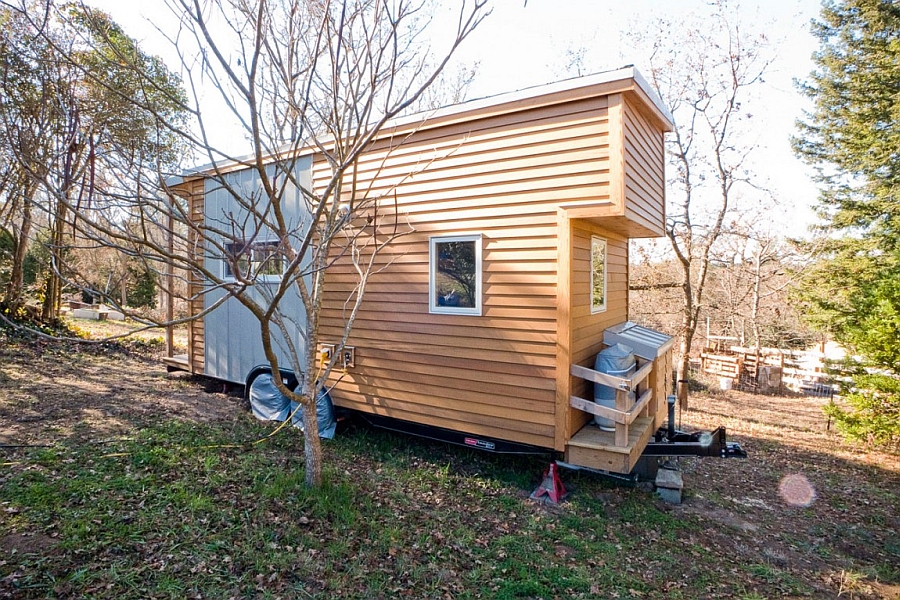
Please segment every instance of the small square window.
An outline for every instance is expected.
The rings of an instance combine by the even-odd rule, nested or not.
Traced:
[[[607,272],[607,241],[598,237],[592,237],[591,244],[591,312],[596,313],[602,312],[606,310]]]
[[[430,304],[429,309],[430,313],[481,315],[482,278],[481,263],[482,250],[481,235],[466,235],[468,236],[436,237],[430,238]]]
[[[263,280],[277,280],[283,275],[285,266],[284,255],[280,250],[278,241],[262,241],[260,242],[237,242],[225,244],[226,256],[224,262],[224,274],[226,278],[236,279],[234,268],[242,278],[250,280],[256,279]]]

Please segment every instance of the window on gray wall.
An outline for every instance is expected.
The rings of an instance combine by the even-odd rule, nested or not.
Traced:
[[[235,269],[240,278],[254,280],[279,280],[284,273],[285,263],[284,255],[281,251],[279,241],[257,241],[255,242],[235,242],[225,244],[226,255],[224,259],[224,277],[228,279],[237,279]]]

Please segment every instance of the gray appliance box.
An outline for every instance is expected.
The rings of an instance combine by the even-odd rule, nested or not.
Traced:
[[[628,321],[608,328],[604,331],[604,343],[609,346],[621,343],[633,348],[635,355],[646,360],[654,360],[669,350],[675,342],[673,337],[639,325],[633,322]]]

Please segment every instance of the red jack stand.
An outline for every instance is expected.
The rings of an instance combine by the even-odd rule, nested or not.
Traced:
[[[542,499],[540,498],[546,494],[552,503],[557,504],[566,498],[567,493],[558,474],[556,462],[550,464],[548,470],[544,472],[543,480],[539,487],[531,494],[530,498],[534,500]]]

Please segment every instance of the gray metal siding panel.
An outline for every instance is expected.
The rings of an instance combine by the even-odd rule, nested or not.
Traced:
[[[208,376],[242,384],[250,370],[255,366],[266,363],[257,320],[237,299],[231,298],[205,317],[205,371]],[[207,227],[223,228],[232,215],[240,222],[245,213],[228,191],[208,179],[205,192],[205,223]],[[282,207],[294,234],[291,239],[298,239],[305,232],[309,219],[306,204],[299,190],[290,189],[285,192]],[[288,330],[299,352],[305,351],[300,329],[306,321],[303,305],[297,293],[289,292],[282,301],[282,311],[294,319]],[[251,169],[244,169],[227,175],[230,186],[241,189],[244,198],[258,191],[259,178]],[[295,172],[302,186],[310,189],[312,157],[303,157],[296,163]],[[276,334],[274,342],[283,367],[291,368],[283,336]],[[221,257],[210,252],[205,258],[212,271],[224,276],[224,263]],[[225,290],[213,289],[205,294],[204,304],[207,309],[226,294]],[[265,289],[257,289],[245,292],[259,297]],[[271,286],[276,284],[258,283],[256,287]],[[268,238],[263,232],[257,239],[263,240]],[[252,227],[248,227],[245,237],[249,237]],[[270,167],[270,173],[274,173],[274,167]]]

